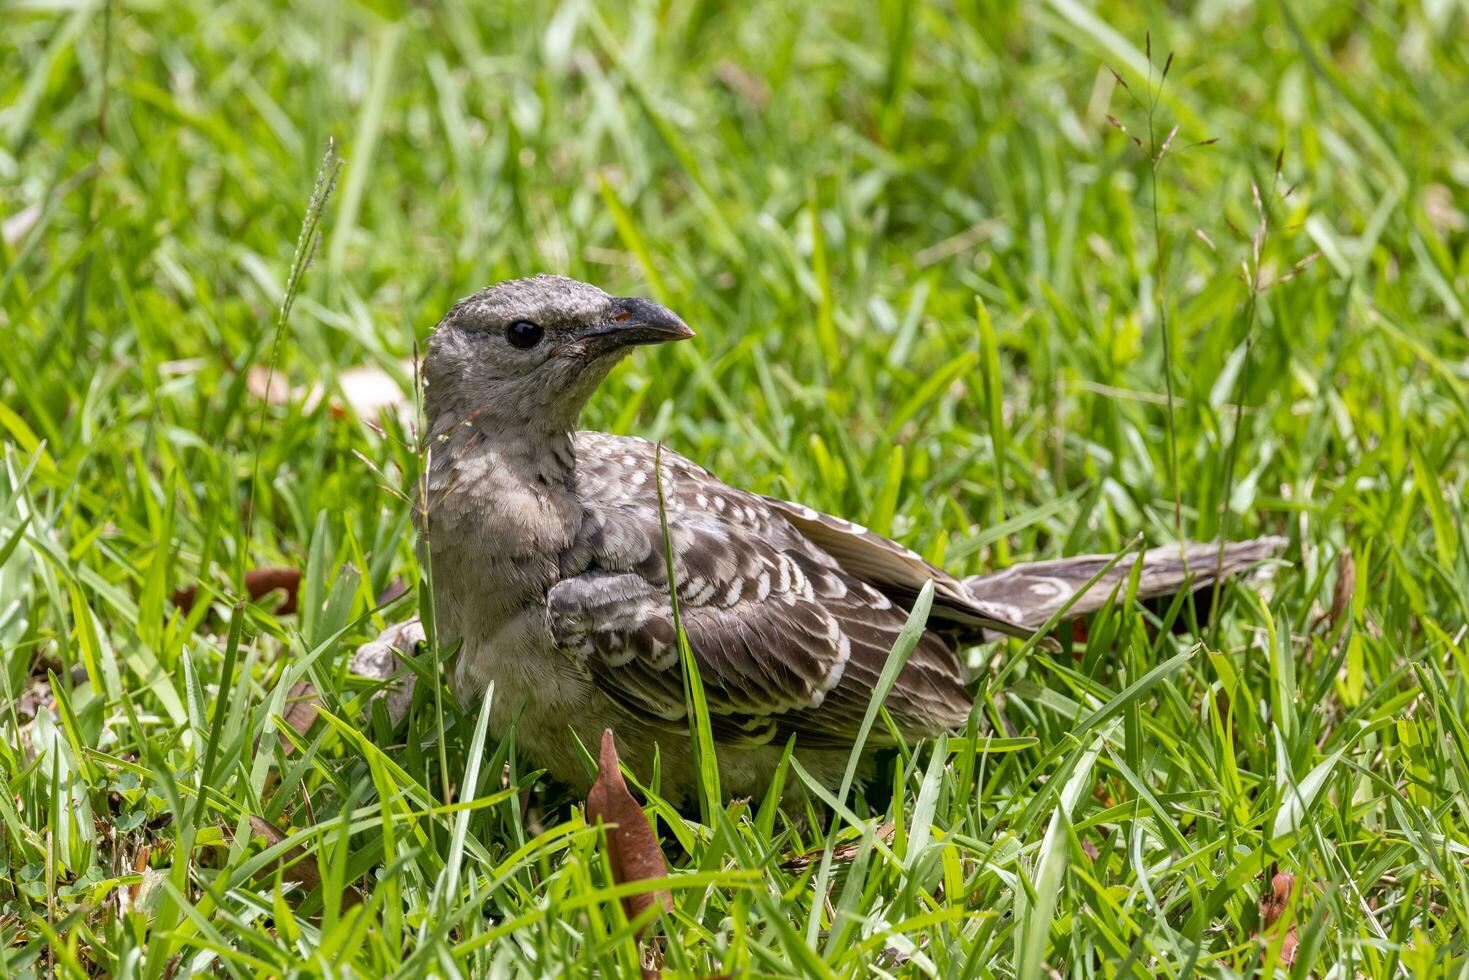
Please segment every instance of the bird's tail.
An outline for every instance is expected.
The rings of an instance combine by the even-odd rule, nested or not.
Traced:
[[[1252,566],[1275,555],[1285,545],[1285,538],[1273,536],[1226,544],[1221,557],[1218,543],[1187,543],[1182,550],[1177,543],[1146,550],[1135,559],[1125,556],[1104,573],[1064,613],[1070,619],[1096,611],[1125,594],[1135,560],[1142,562],[1137,599],[1174,595],[1186,587],[1194,591],[1213,584],[1216,580]],[[1001,618],[1030,629],[1039,628],[1116,556],[1110,555],[1084,555],[1067,558],[1016,565],[998,572],[963,579],[963,583],[978,604],[994,609]]]

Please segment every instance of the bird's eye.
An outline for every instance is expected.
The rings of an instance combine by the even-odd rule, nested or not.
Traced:
[[[521,349],[530,349],[540,342],[545,332],[540,326],[529,321],[521,320],[513,323],[506,329],[506,338],[512,346]]]

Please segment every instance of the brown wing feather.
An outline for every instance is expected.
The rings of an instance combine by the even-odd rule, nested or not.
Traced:
[[[935,598],[931,620],[937,624],[958,626],[962,639],[978,641],[982,630],[990,630],[1020,637],[1028,637],[1031,631],[1018,621],[1008,618],[1003,608],[986,602],[972,594],[961,581],[930,563],[914,552],[857,524],[816,511],[803,505],[768,497],[763,499],[810,541],[829,555],[846,571],[868,583],[903,605],[911,605],[927,580],[935,583]]]
[[[703,679],[717,737],[730,742],[770,741],[795,732],[801,745],[847,745],[855,735],[881,671],[908,612],[829,555],[762,497],[729,488],[684,458],[664,450],[661,473],[682,622]],[[569,655],[584,658],[603,690],[643,715],[683,724],[684,696],[673,630],[653,468],[654,446],[642,440],[578,433],[577,491],[588,510],[582,533],[562,557],[563,580],[548,595],[552,635]],[[931,735],[962,723],[971,704],[955,653],[936,632],[924,633],[885,705],[901,730],[909,736]]]

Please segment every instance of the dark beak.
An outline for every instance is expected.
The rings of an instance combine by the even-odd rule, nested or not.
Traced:
[[[608,321],[579,339],[591,353],[598,355],[622,347],[657,344],[691,338],[695,334],[683,320],[671,311],[657,304],[641,298],[614,298],[612,305],[612,313]]]

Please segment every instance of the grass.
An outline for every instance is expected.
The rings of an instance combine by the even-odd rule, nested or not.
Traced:
[[[1137,607],[1098,617],[1067,653],[984,648],[968,730],[897,753],[868,794],[842,802],[831,861],[786,869],[780,856],[829,843],[768,808],[717,805],[703,824],[650,797],[676,903],[655,941],[671,975],[904,976],[1462,975],[1469,966],[1469,559],[1464,554],[1469,276],[1469,37],[1463,5],[1009,3],[717,4],[307,5],[18,1],[0,41],[0,774],[0,971],[25,976],[632,974],[640,961],[593,827],[507,743],[483,742],[484,705],[459,705],[434,681],[446,649],[423,654],[414,708],[396,729],[346,669],[355,645],[411,611],[419,580],[407,500],[419,465],[411,432],[303,399],[262,407],[245,378],[267,364],[302,389],[365,363],[396,375],[452,300],[488,282],[547,268],[667,302],[700,331],[696,341],[639,357],[611,378],[584,423],[656,438],[740,484],[861,520],[964,574],[1016,560],[1228,534],[1284,533],[1287,565],[1221,591],[1215,621],[1173,634]],[[312,265],[293,278],[300,221],[329,137],[344,162]],[[285,615],[274,596],[239,604],[246,569],[300,568],[301,612]],[[322,716],[303,734],[286,721],[304,680],[321,692]],[[1274,872],[1296,876],[1282,922],[1262,925]],[[191,584],[200,598],[185,611],[170,596]]]

